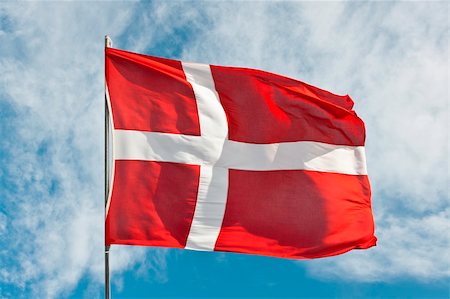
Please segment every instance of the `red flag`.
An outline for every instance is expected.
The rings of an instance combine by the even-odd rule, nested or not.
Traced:
[[[113,127],[113,182],[107,206],[106,243],[171,247],[213,251],[226,251],[293,258],[313,258],[337,255],[356,248],[365,249],[376,244],[371,206],[371,193],[366,168],[364,144],[365,138],[364,124],[352,109],[353,103],[349,96],[339,96],[296,80],[259,70],[190,63],[142,55],[115,49],[106,48],[106,70],[107,92]]]

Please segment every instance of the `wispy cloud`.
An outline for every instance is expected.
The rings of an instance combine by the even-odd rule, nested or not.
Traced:
[[[2,132],[2,157],[8,157],[3,162],[1,176],[2,201],[1,236],[2,249],[0,253],[1,264],[0,281],[23,288],[24,294],[31,292],[37,297],[53,297],[70,292],[84,276],[90,276],[92,281],[102,282],[103,273],[103,149],[103,37],[106,32],[121,33],[130,21],[133,5],[111,5],[107,7],[93,4],[59,3],[38,4],[28,3],[16,4],[10,3],[1,5],[0,66],[2,73],[0,80],[0,97],[8,123]],[[113,275],[121,272],[144,260],[146,251],[142,248],[113,248],[113,255],[111,267]],[[5,222],[3,214],[9,216]]]
[[[373,201],[379,246],[368,251],[351,253],[337,258],[308,262],[311,273],[320,276],[329,276],[367,281],[409,277],[420,279],[441,279],[449,276],[450,262],[446,252],[450,244],[449,225],[450,203],[448,193],[448,69],[448,4],[443,2],[427,3],[382,3],[238,3],[208,6],[204,9],[213,23],[198,34],[184,50],[184,58],[222,64],[241,64],[287,74],[341,94],[349,93],[356,101],[356,109],[366,122],[369,171],[374,194]]]
[[[449,276],[449,257],[445,255],[449,247],[448,144],[448,4],[443,2],[423,3],[284,3],[274,2],[168,3],[158,2],[151,4],[127,4],[39,3],[12,3],[0,5],[0,100],[2,119],[0,151],[2,166],[0,173],[0,239],[2,243],[0,280],[43,297],[55,297],[70,292],[86,274],[91,281],[101,283],[103,272],[103,192],[103,125],[101,116],[103,109],[103,34],[110,33],[123,43],[116,46],[132,50],[216,64],[237,65],[260,68],[292,76],[338,93],[349,93],[356,102],[356,109],[366,122],[369,171],[374,193],[373,200],[379,246],[369,250],[306,263],[311,273],[319,277],[336,277],[367,281],[393,279],[406,276],[417,279],[442,279]],[[157,269],[160,281],[166,281],[164,273],[167,252],[159,249],[149,260],[143,247],[113,247],[112,271],[118,282],[120,273],[141,264],[138,272],[145,276],[147,269]],[[94,297],[99,294],[89,289],[86,296]]]

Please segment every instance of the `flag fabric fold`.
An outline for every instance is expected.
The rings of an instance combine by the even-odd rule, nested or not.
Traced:
[[[113,178],[107,208],[105,240],[107,245],[120,244],[169,247],[211,251],[225,251],[300,259],[332,256],[354,249],[366,249],[376,244],[371,206],[371,193],[365,161],[365,125],[352,109],[354,104],[349,96],[340,96],[293,79],[259,70],[191,63],[143,55],[111,48],[105,48],[107,95],[112,125]]]

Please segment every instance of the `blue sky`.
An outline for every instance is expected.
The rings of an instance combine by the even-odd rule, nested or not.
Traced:
[[[373,192],[373,205],[378,246],[369,250],[351,252],[337,257],[306,261],[297,261],[235,254],[194,252],[172,249],[114,246],[111,253],[112,298],[304,298],[325,297],[348,298],[448,298],[450,269],[450,225],[448,111],[449,61],[449,5],[445,2],[374,2],[368,3],[310,2],[160,2],[105,3],[0,3],[0,10],[0,277],[0,298],[102,298],[103,291],[103,35],[109,34],[118,48],[159,56],[198,62],[259,68],[293,77],[339,94],[351,94],[356,110],[366,123],[368,168]]]

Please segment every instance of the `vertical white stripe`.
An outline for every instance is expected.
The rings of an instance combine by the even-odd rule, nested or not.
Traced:
[[[228,169],[214,167],[203,165],[200,170],[200,177],[197,200],[194,216],[185,248],[188,249],[213,251],[221,228],[224,215],[228,190]]]
[[[201,134],[202,137],[219,139],[223,141],[227,139],[228,131],[228,126],[225,112],[220,102],[218,94],[216,90],[209,65],[193,63],[184,63],[183,61],[182,65],[188,82],[192,84],[197,103]]]
[[[209,65],[182,62],[182,65],[188,82],[191,83],[196,98],[202,139],[208,140],[207,156],[212,158],[208,164],[202,164],[200,170],[200,176],[196,207],[185,249],[204,250],[212,251],[219,235],[224,215],[228,190],[228,169],[218,168],[214,168],[215,162],[220,158],[224,144],[228,134],[228,128],[226,116],[214,86],[214,83]]]

